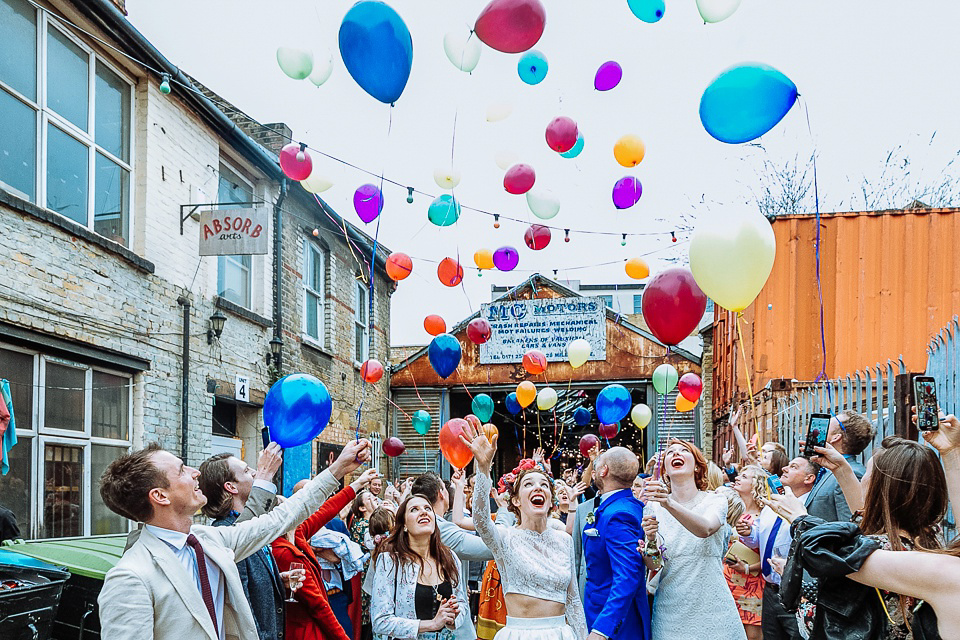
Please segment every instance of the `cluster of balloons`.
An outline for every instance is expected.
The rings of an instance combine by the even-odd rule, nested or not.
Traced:
[[[296,80],[307,79],[318,88],[325,83],[332,73],[333,65],[332,55],[327,51],[316,59],[312,52],[292,47],[278,47],[276,54],[277,62],[283,72],[289,77]]]
[[[675,402],[675,408],[681,412],[690,411],[696,406],[701,396],[703,388],[702,380],[697,374],[690,372],[678,377],[678,372],[672,365],[665,363],[660,365],[655,369],[652,382],[656,391],[664,396],[669,393],[675,388],[679,389]]]

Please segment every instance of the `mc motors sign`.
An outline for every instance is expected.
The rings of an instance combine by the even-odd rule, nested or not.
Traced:
[[[208,210],[201,212],[200,221],[200,232],[199,255],[203,256],[224,255],[265,254],[269,251],[267,234],[269,210],[265,208],[252,208],[250,209],[230,209]]]

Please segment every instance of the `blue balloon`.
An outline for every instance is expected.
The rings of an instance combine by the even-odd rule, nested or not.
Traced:
[[[591,414],[589,410],[585,408],[581,407],[575,410],[574,415],[574,420],[577,426],[584,426],[589,424],[591,420]]]
[[[596,402],[596,411],[598,419],[601,424],[612,424],[617,423],[630,413],[632,402],[630,392],[624,386],[617,384],[610,384],[603,388],[598,395]]]
[[[431,365],[441,378],[447,378],[456,370],[460,362],[462,353],[459,341],[452,335],[448,333],[444,333],[436,336],[431,342],[428,348],[428,357]]]
[[[581,133],[578,133],[577,139],[574,145],[570,150],[558,154],[562,157],[567,158],[574,158],[578,156],[582,151],[584,147],[584,139]]]
[[[642,21],[649,23],[653,23],[657,22],[664,16],[665,6],[664,0],[627,0],[628,6],[633,14]]]
[[[547,75],[548,65],[546,57],[541,53],[537,51],[529,51],[522,56],[518,63],[518,73],[521,79],[526,83],[530,85],[536,85],[543,81]]]
[[[279,379],[269,390],[264,403],[263,412],[264,425],[268,428],[271,440],[286,448],[294,447],[310,442],[323,431],[330,419],[332,410],[332,401],[327,389],[319,379],[311,375],[299,373],[285,376]]]
[[[704,92],[700,102],[699,113],[704,127],[709,134],[721,142],[736,144],[754,140],[772,129],[786,114],[797,100],[798,93],[796,85],[778,70],[763,64],[743,64],[729,68],[714,79]]]
[[[505,401],[505,405],[508,411],[512,415],[516,415],[522,411],[522,407],[517,400],[515,391],[507,395]]]
[[[400,97],[407,83],[412,66],[413,46],[411,34],[401,17],[390,7],[383,2],[364,0],[353,6],[345,16],[339,30],[339,46],[342,58],[348,71],[361,88],[381,102],[392,104]]]

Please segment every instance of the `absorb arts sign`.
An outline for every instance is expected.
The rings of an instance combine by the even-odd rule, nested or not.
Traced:
[[[479,346],[480,364],[520,363],[526,350],[536,349],[544,353],[549,362],[567,361],[567,345],[577,338],[587,339],[591,346],[590,360],[606,360],[606,346],[605,303],[598,297],[574,297],[512,301],[500,301],[481,305],[481,316],[491,323],[492,335],[489,341]]]
[[[223,209],[202,211],[200,215],[200,233],[199,256],[223,255],[265,254],[269,251],[267,233],[269,215],[269,210],[265,208],[250,208],[248,209]]]

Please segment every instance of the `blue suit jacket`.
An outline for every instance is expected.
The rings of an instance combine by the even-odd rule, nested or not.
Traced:
[[[650,613],[646,589],[645,570],[641,554],[637,550],[638,541],[644,536],[641,524],[644,504],[635,498],[630,489],[624,489],[607,498],[594,512],[594,523],[585,527],[582,540],[587,569],[584,607],[588,629],[601,633],[612,640],[651,640]]]

